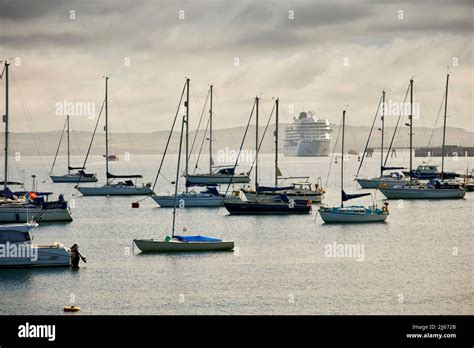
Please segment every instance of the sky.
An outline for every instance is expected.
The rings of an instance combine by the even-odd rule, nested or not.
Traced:
[[[302,110],[312,110],[318,116],[339,124],[343,108],[347,107],[348,124],[355,125],[371,125],[382,91],[386,91],[387,101],[398,103],[403,100],[410,78],[414,77],[415,102],[419,103],[420,115],[414,126],[430,127],[443,125],[437,117],[445,92],[446,74],[449,69],[448,125],[474,131],[473,105],[474,101],[474,18],[472,1],[369,1],[303,1],[233,0],[155,1],[97,0],[71,1],[49,0],[42,1],[0,0],[0,59],[10,61],[10,128],[12,132],[58,130],[63,128],[65,110],[61,110],[61,105],[88,106],[70,119],[75,130],[92,130],[104,98],[105,76],[109,76],[109,113],[112,132],[149,132],[170,129],[186,76],[191,79],[190,122],[191,130],[197,126],[209,85],[214,84],[214,128],[245,126],[255,95],[261,96],[261,113],[265,119],[270,113],[274,97],[280,97],[280,122],[288,122]],[[2,113],[4,109],[4,78],[0,88]]]

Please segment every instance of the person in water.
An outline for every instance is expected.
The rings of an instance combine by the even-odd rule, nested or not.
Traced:
[[[79,262],[81,258],[84,263],[87,263],[86,258],[84,257],[79,253],[78,246],[79,245],[75,244],[70,248],[70,253],[71,267],[74,269],[78,269],[79,267]]]

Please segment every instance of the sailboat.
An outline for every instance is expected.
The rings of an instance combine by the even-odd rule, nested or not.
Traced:
[[[303,200],[293,199],[290,200],[286,194],[282,193],[277,196],[267,197],[260,197],[259,194],[258,168],[259,138],[258,126],[259,122],[259,103],[260,97],[255,97],[256,123],[256,145],[255,149],[256,153],[255,158],[255,196],[250,199],[245,200],[227,199],[224,202],[224,206],[230,214],[237,214],[241,215],[246,214],[307,214],[311,212],[311,201],[307,199]],[[277,103],[278,105],[278,99],[276,99]]]
[[[89,174],[85,172],[86,168],[82,167],[72,167],[70,159],[70,116],[67,114],[65,126],[63,129],[55,156],[53,162],[50,172],[50,177],[54,183],[66,183],[91,182],[97,182],[97,178],[95,174]],[[61,175],[52,175],[52,174],[56,161],[64,133],[64,128],[66,128],[67,138],[67,166],[68,170],[67,174]],[[72,173],[73,170],[79,170],[76,172]]]
[[[278,145],[279,129],[279,98],[275,98],[275,117],[276,121],[274,134],[275,142],[274,186],[258,186],[258,193],[261,198],[272,198],[276,199],[285,194],[290,200],[303,200],[310,201],[313,203],[320,203],[324,194],[324,191],[319,183],[314,185],[308,181],[310,177],[283,177],[278,165],[278,153],[279,149]],[[256,200],[256,190],[251,188],[244,187],[240,189],[248,200]],[[305,181],[292,182],[286,186],[279,186],[279,180],[290,180],[292,179],[305,179]],[[259,149],[260,149],[263,139],[263,137],[260,142]]]
[[[224,199],[224,195],[220,194],[215,186],[216,185],[208,186],[206,190],[201,192],[189,191],[189,184],[185,184],[185,191],[176,196],[181,207],[218,207],[223,205]],[[185,86],[186,90],[186,100],[184,105],[186,109],[185,122],[185,178],[189,178],[189,149],[188,145],[189,131],[189,109],[190,101],[189,96],[190,92],[189,88],[190,84],[190,79],[187,77]],[[174,195],[155,195],[150,196],[160,207],[166,207],[170,208],[174,206]]]
[[[364,153],[356,175],[356,180],[361,187],[365,189],[372,189],[376,188],[381,184],[391,187],[398,185],[402,185],[407,183],[408,179],[403,177],[397,170],[405,169],[402,167],[389,167],[385,166],[384,159],[384,136],[385,114],[385,91],[383,91],[381,101],[382,105],[381,122],[381,144],[380,148],[381,156],[380,169],[380,173],[379,177],[369,178],[362,178],[358,177],[359,172],[362,166],[375,122],[377,115],[375,116],[374,121],[371,128]],[[383,173],[389,170],[395,170],[387,175]],[[387,153],[387,155],[390,151],[390,147]],[[397,131],[396,127],[394,131],[395,132]]]
[[[3,71],[1,77],[5,76],[5,114],[2,119],[5,124],[4,171],[4,180],[0,184],[3,184],[3,190],[0,191],[0,223],[28,221],[29,217],[34,216],[36,221],[72,221],[71,213],[67,202],[62,194],[59,195],[58,200],[53,201],[49,201],[49,196],[53,193],[49,192],[39,193],[41,192],[18,191],[14,192],[10,190],[9,185],[17,185],[22,183],[8,181],[9,175],[8,167],[9,147],[9,62],[5,61]]]
[[[433,179],[426,183],[414,183],[411,175],[409,183],[390,188],[383,185],[379,186],[379,190],[384,194],[387,199],[459,199],[464,198],[466,191],[460,184],[443,182],[445,147],[446,128],[449,76],[448,72],[446,80],[445,98],[444,119],[443,133],[441,181],[437,179]],[[410,136],[410,174],[412,171],[412,142],[413,133],[412,129],[413,125],[413,78],[410,81],[410,101],[411,109],[409,117]]]
[[[108,141],[109,143],[108,124],[108,81],[109,77],[105,77],[105,128],[104,126],[105,134],[105,150],[106,184],[99,187],[88,187],[76,185],[75,187],[83,196],[116,196],[139,195],[151,195],[153,192],[149,184],[145,185],[137,186],[136,179],[142,178],[142,175],[114,175],[109,172],[109,148]],[[114,183],[114,179],[127,179],[127,180]],[[135,178],[135,182],[131,180]]]
[[[164,240],[144,239],[134,239],[133,241],[142,252],[191,252],[214,251],[231,251],[234,247],[234,241],[226,241],[221,239],[208,237],[199,235],[195,236],[185,236],[175,235],[176,219],[176,212],[178,204],[178,188],[180,173],[181,152],[183,139],[184,125],[187,121],[187,116],[184,116],[182,121],[177,166],[174,193],[173,215],[171,236],[166,236]]]
[[[232,166],[215,166],[213,162],[212,150],[213,132],[213,85],[211,85],[209,89],[210,102],[209,117],[209,172],[201,174],[187,174],[186,179],[186,186],[212,186],[226,184],[224,185],[233,184],[242,184],[249,183],[250,181],[249,175],[245,173],[235,173],[235,168]]]
[[[344,175],[344,140],[345,136],[344,132],[345,126],[345,117],[346,111],[344,109],[342,119],[342,127],[341,176],[341,205],[334,207],[323,206],[318,210],[321,217],[325,223],[357,223],[380,222],[385,221],[388,215],[388,204],[386,203],[382,209],[376,207],[375,205],[370,207],[360,206],[344,206],[344,202],[353,199],[370,195],[370,193],[352,194],[346,194],[343,187]]]

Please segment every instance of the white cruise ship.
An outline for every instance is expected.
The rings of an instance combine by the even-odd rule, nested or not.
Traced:
[[[331,136],[332,129],[328,120],[326,119],[316,119],[313,112],[309,111],[310,112],[301,112],[298,118],[294,117],[294,122],[287,127],[285,131],[284,150],[284,155],[287,156],[310,157],[323,156],[328,156],[330,152]]]

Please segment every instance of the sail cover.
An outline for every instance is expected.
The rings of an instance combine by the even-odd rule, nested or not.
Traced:
[[[83,167],[76,167],[68,166],[68,169],[71,170],[83,170],[87,168]]]
[[[405,167],[384,167],[386,166],[382,167],[382,170],[398,170],[405,169]]]
[[[11,191],[7,186],[6,190],[0,190],[0,196],[3,197],[12,198],[13,196],[20,197],[25,196],[31,193],[33,191]],[[35,191],[34,194],[37,196],[48,196],[54,194],[51,192],[39,192]]]
[[[14,185],[21,186],[24,184],[21,182],[8,181],[7,184],[8,185]],[[4,185],[5,183],[6,182],[2,181],[1,180],[0,185]]]
[[[221,242],[222,240],[220,239],[203,236],[197,235],[199,236],[175,236],[176,239],[183,242]]]
[[[141,178],[144,176],[140,175],[114,175],[108,172],[107,173],[107,178]]]
[[[342,190],[341,193],[342,197],[342,201],[347,201],[353,199],[362,197],[370,195],[370,193],[352,194],[346,194],[344,190]]]
[[[207,186],[206,189],[207,190],[202,192],[205,193],[209,193],[216,196],[219,196],[219,193],[216,186]]]
[[[276,187],[258,186],[258,191],[259,193],[266,192],[282,191],[289,190],[294,188],[294,186]]]

